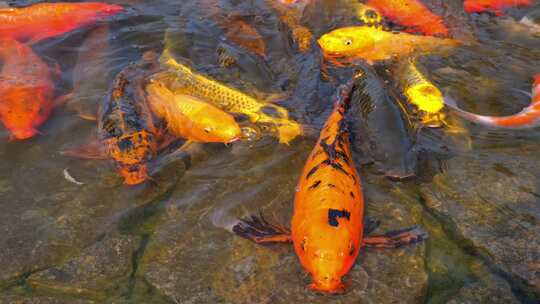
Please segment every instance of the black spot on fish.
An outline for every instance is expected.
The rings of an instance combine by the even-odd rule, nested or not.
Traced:
[[[118,142],[118,148],[122,151],[127,151],[133,148],[133,144],[130,138],[124,138]]]
[[[316,188],[320,185],[321,181],[322,180],[318,180],[314,182],[309,188],[311,190]]]
[[[343,173],[348,176],[349,176],[349,173],[345,170],[341,164],[337,163],[331,163],[332,168],[337,170]]]
[[[345,209],[342,210],[330,209],[328,211],[328,224],[334,227],[338,227],[339,225],[338,218],[343,218],[347,220],[350,220],[350,212]]]
[[[350,193],[349,193],[351,197],[351,198],[355,199],[355,196],[353,192],[351,190]]]
[[[326,141],[321,141],[320,144],[323,149],[327,155],[329,159],[330,162],[334,162],[336,153],[335,147],[334,143],[330,145],[325,142]]]
[[[341,151],[337,151],[336,153],[336,157],[337,156],[343,160],[343,161],[349,165],[350,165],[350,158],[346,155],[347,154]]]
[[[336,185],[329,183],[327,186],[331,188],[336,188]]]
[[[311,175],[313,175],[318,169],[320,165],[316,165],[318,166],[315,166],[310,170],[306,176],[306,179],[309,179]]]

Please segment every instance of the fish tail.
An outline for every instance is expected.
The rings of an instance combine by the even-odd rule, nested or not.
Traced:
[[[235,234],[258,243],[281,242],[289,242],[292,240],[290,230],[282,226],[270,223],[263,217],[262,213],[258,216],[249,216],[241,219],[234,225],[232,229]]]
[[[457,114],[459,116],[467,120],[478,124],[496,128],[511,129],[516,129],[531,128],[540,125],[540,109],[537,109],[532,106],[527,107],[518,113],[513,115],[505,116],[495,116],[479,115],[460,109],[457,105],[456,101],[449,96],[444,96],[445,104],[454,110]]]

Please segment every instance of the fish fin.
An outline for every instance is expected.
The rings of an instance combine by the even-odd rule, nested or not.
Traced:
[[[274,103],[278,104],[283,102],[287,100],[289,96],[287,94],[283,93],[270,93],[272,94],[267,94],[265,98],[264,96],[264,102],[269,103]]]
[[[428,238],[427,233],[417,226],[413,226],[399,230],[388,232],[382,235],[369,237],[363,239],[362,246],[374,248],[398,248],[403,246],[412,244],[420,242]]]
[[[523,94],[529,98],[532,98],[533,97],[531,93],[523,90],[519,89],[512,88],[512,92],[513,91]]]
[[[380,220],[368,218],[368,219],[365,220],[364,229],[364,235],[367,235],[371,233],[380,226]]]
[[[182,162],[186,171],[190,167],[191,163],[190,154],[184,151],[180,152],[176,151],[166,155],[161,156],[151,163],[151,168],[149,176],[153,176],[154,175],[170,164],[178,161]]]
[[[249,216],[239,220],[239,222],[234,225],[232,229],[234,233],[240,236],[253,241],[259,244],[281,242],[283,243],[292,242],[292,239],[290,230],[280,225],[272,224],[265,220],[261,213],[259,216]]]
[[[96,140],[84,145],[74,148],[64,150],[60,151],[60,154],[66,156],[84,159],[88,159],[103,160],[108,159],[108,156],[103,152],[101,148],[101,144]]]
[[[444,89],[443,90],[443,98],[444,104],[453,109],[455,109],[459,110],[459,108],[457,104],[457,101],[450,95],[449,90],[450,89],[446,88]]]
[[[66,107],[67,107],[69,111],[75,112],[81,119],[89,121],[97,121],[97,114],[87,113],[90,111],[85,111],[82,106],[81,102],[77,100],[70,98],[73,96],[69,96],[69,99],[68,97],[64,97],[68,99],[68,100],[60,102],[61,105],[64,102],[66,103]],[[58,102],[55,102],[55,107],[57,103]],[[63,95],[62,97],[59,98],[63,98]]]
[[[61,106],[62,106],[69,102],[73,97],[74,96],[73,93],[70,93],[63,95],[56,98],[54,102],[54,106],[55,108]]]

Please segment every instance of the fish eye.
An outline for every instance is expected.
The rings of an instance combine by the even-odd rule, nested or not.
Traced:
[[[345,45],[349,46],[352,45],[352,40],[351,39],[347,39],[345,42]]]

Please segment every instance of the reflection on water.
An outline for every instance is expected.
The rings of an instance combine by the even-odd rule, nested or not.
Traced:
[[[456,135],[444,129],[421,129],[417,135],[417,145],[423,150],[416,180],[389,181],[367,160],[369,155],[355,154],[365,191],[368,217],[382,220],[379,232],[419,224],[431,235],[425,245],[391,251],[363,250],[349,277],[349,291],[343,295],[329,297],[312,293],[305,286],[309,283],[290,246],[257,246],[237,237],[227,230],[238,217],[261,212],[273,222],[289,223],[297,179],[321,127],[329,113],[335,86],[351,72],[330,67],[331,80],[321,74],[320,52],[313,43],[310,50],[300,53],[291,31],[268,0],[242,1],[209,0],[171,1],[116,0],[111,2],[127,7],[126,12],[98,25],[37,43],[33,48],[50,67],[58,64],[61,73],[55,75],[56,97],[73,91],[74,97],[67,106],[57,108],[40,130],[44,134],[22,142],[0,142],[0,266],[0,303],[17,303],[31,298],[37,303],[105,303],[359,303],[485,303],[533,303],[540,294],[539,260],[540,180],[538,129],[515,131],[493,130],[460,120],[448,113],[460,131]],[[81,111],[90,118],[104,98],[115,74],[149,50],[160,52],[167,46],[196,70],[253,96],[284,95],[280,103],[308,132],[285,146],[269,135],[254,141],[192,146],[183,158],[166,163],[148,184],[127,188],[108,161],[71,159],[58,154],[61,150],[90,142],[96,138],[96,122],[79,118]],[[445,17],[456,38],[472,41],[447,57],[428,56],[418,59],[423,71],[444,92],[451,92],[465,110],[488,115],[507,115],[518,111],[529,103],[531,99],[517,90],[530,91],[533,74],[540,72],[540,39],[515,20],[540,7],[510,11],[509,16],[468,15],[461,12],[461,1],[423,1]],[[351,1],[316,1],[306,6],[299,21],[317,37],[335,28],[355,22]],[[227,38],[226,21],[233,16],[237,27],[252,26],[264,40],[264,56],[243,48]],[[23,6],[41,1],[6,1],[10,4]],[[71,177],[84,184],[73,183],[63,177],[66,169]],[[97,43],[88,45],[88,37],[95,37]],[[107,36],[99,32],[108,27]]]

